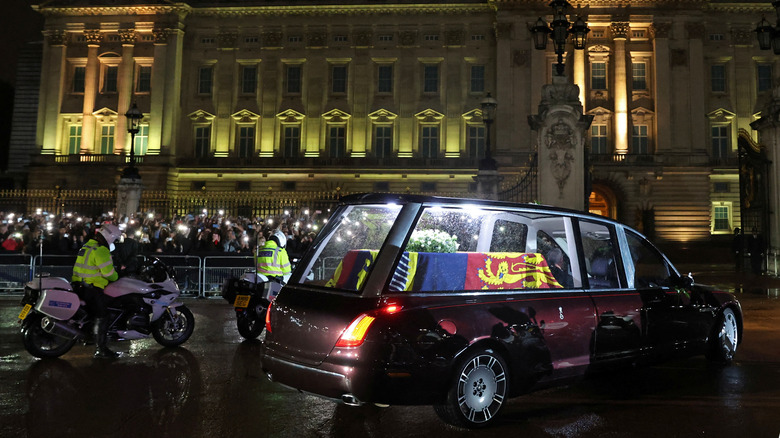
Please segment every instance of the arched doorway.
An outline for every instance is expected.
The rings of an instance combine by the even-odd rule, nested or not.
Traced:
[[[595,214],[614,219],[616,219],[617,203],[614,193],[611,189],[600,184],[594,184],[589,197],[589,212]]]

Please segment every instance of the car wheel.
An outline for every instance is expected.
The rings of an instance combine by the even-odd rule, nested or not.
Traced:
[[[468,428],[478,428],[485,427],[493,421],[503,406],[508,393],[509,386],[506,363],[502,357],[491,349],[485,349],[473,353],[460,362],[455,371],[445,402],[434,407],[437,414],[443,421],[456,426]]]
[[[730,363],[735,355],[738,343],[739,335],[739,328],[736,316],[732,309],[726,308],[721,314],[713,328],[713,332],[708,345],[707,358],[713,361],[725,363]]]

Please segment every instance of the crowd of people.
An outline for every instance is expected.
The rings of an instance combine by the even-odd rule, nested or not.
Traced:
[[[289,211],[274,216],[249,218],[226,215],[221,211],[166,217],[158,213],[143,213],[135,217],[116,218],[110,213],[92,217],[71,213],[56,216],[40,210],[30,216],[11,212],[0,212],[0,253],[18,253],[36,255],[42,251],[46,254],[74,255],[96,232],[103,223],[115,223],[124,233],[117,246],[124,244],[124,239],[136,242],[140,254],[193,255],[237,254],[252,255],[274,231],[281,230],[287,237],[287,251],[292,258],[301,255],[311,243],[317,232],[327,220],[327,212],[302,210],[293,212]]]

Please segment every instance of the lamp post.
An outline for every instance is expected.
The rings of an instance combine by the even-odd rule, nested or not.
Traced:
[[[581,50],[585,48],[586,39],[587,33],[591,31],[587,26],[580,16],[573,24],[568,21],[566,14],[567,9],[571,6],[569,2],[565,0],[554,0],[549,4],[553,9],[553,20],[550,26],[541,16],[534,26],[530,28],[534,39],[534,45],[537,50],[546,50],[548,37],[553,40],[555,52],[557,55],[556,76],[564,76],[564,70],[563,55],[566,51],[566,46],[569,34],[572,36],[573,43],[576,50]]]
[[[492,157],[490,139],[490,127],[494,119],[497,102],[491,95],[489,92],[480,103],[482,112],[482,120],[485,125],[486,132],[485,139],[485,155],[484,159],[480,161],[480,169],[485,170],[497,170],[497,163]]]
[[[759,44],[760,50],[768,50],[771,48],[775,54],[780,54],[780,0],[772,1],[772,5],[775,9],[776,13],[776,24],[773,28],[765,18],[763,18],[755,30]]]
[[[130,158],[128,167],[124,169],[122,177],[141,178],[135,166],[135,159],[134,144],[135,136],[139,131],[139,125],[140,121],[143,117],[143,115],[134,102],[132,106],[126,113],[125,116],[128,121],[128,127],[127,129],[131,136],[130,149]]]

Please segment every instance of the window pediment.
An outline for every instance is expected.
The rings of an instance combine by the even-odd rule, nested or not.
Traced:
[[[214,115],[202,110],[198,110],[188,115],[188,116],[193,123],[209,123],[213,121],[216,115]]]
[[[731,123],[736,116],[736,114],[722,108],[717,109],[717,110],[710,112],[707,116],[710,120],[711,123]]]
[[[367,116],[372,120],[373,123],[391,123],[397,118],[397,114],[395,114],[387,110],[383,109],[378,110],[373,112]]]
[[[338,109],[334,109],[322,115],[323,120],[327,123],[346,123],[351,117],[351,115]]]
[[[442,121],[445,116],[438,112],[431,109],[427,109],[420,112],[415,115],[419,123],[438,123]]]
[[[276,115],[277,119],[279,119],[280,123],[300,123],[304,120],[305,116],[297,111],[290,109],[282,112]]]
[[[259,120],[260,116],[248,110],[244,109],[237,112],[231,115],[231,116],[236,123],[255,123]]]

